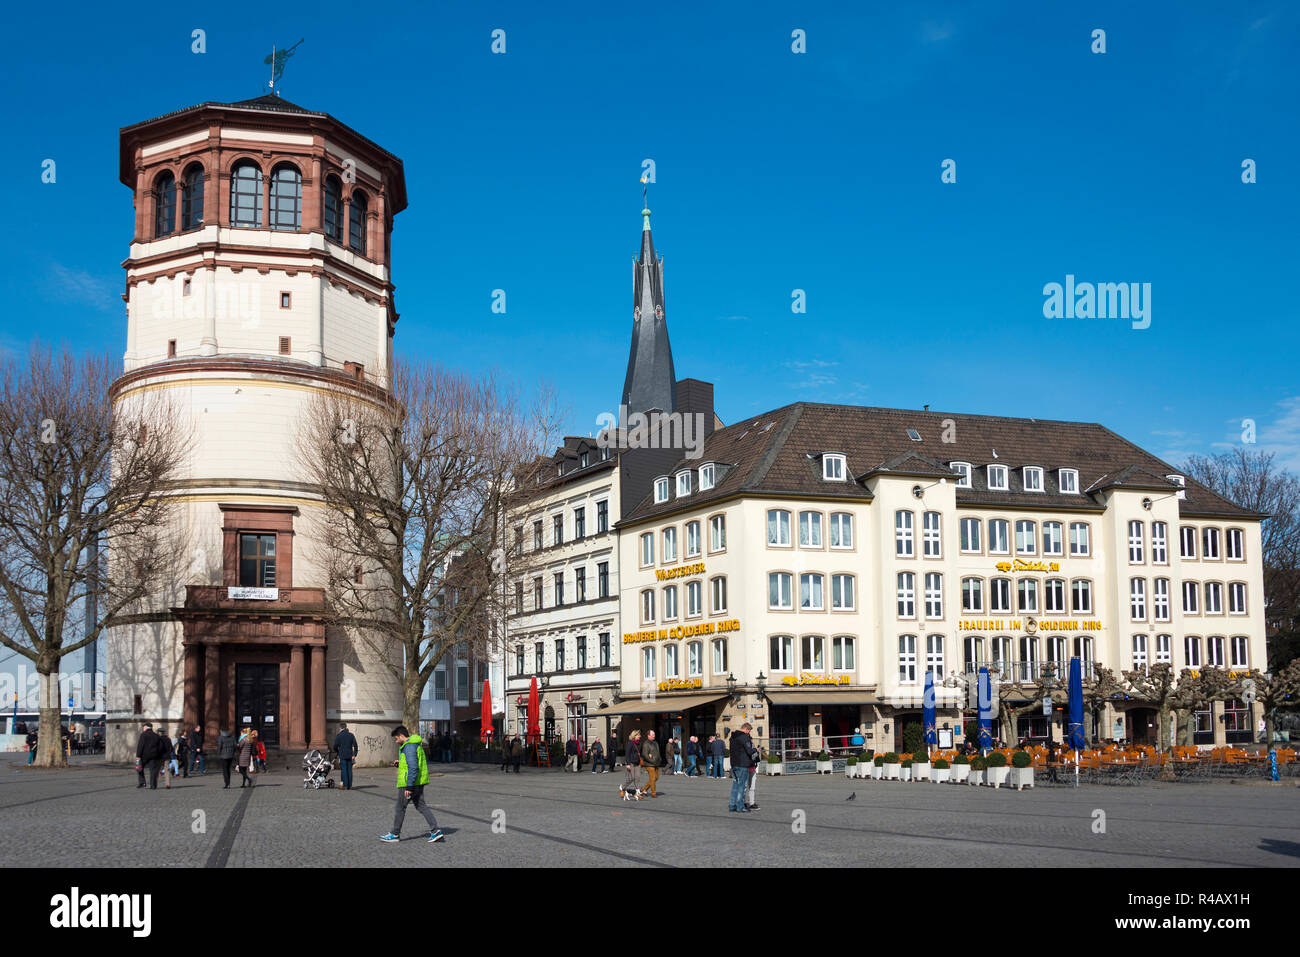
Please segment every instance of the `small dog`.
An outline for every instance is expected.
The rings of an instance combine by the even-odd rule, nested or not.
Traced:
[[[619,792],[624,801],[629,801],[634,799],[638,801],[642,798],[642,789],[638,788],[629,791],[620,786],[619,788]]]

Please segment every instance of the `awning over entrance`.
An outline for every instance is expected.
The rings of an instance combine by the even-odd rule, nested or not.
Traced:
[[[595,718],[633,714],[645,714],[682,711],[693,707],[724,699],[727,695],[711,694],[700,694],[696,695],[658,695],[652,700],[635,699],[619,703],[607,708],[589,712],[587,718]]]
[[[863,690],[802,691],[769,691],[766,696],[773,705],[858,705],[867,704],[872,705],[881,703],[873,693]]]

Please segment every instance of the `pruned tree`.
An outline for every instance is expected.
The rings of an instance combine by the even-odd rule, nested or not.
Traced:
[[[1178,738],[1181,745],[1188,746],[1193,743],[1193,713],[1207,709],[1212,702],[1241,694],[1239,677],[1222,668],[1202,668],[1198,670],[1185,668],[1181,672],[1172,700],[1172,706],[1178,718]]]
[[[1258,700],[1263,709],[1265,725],[1265,748],[1272,750],[1276,710],[1283,707],[1293,707],[1300,703],[1300,658],[1268,673],[1263,673],[1253,669],[1241,680],[1242,696],[1249,705]]]
[[[1132,696],[1148,703],[1156,710],[1158,720],[1157,749],[1164,751],[1170,739],[1169,733],[1171,716],[1177,705],[1179,677],[1170,663],[1162,662],[1150,666],[1146,669],[1122,671],[1122,684],[1128,689]]]
[[[69,351],[33,346],[23,362],[12,356],[0,362],[0,643],[32,662],[39,677],[40,729],[36,764],[59,767],[66,762],[61,742],[59,671],[63,658],[95,642],[107,629],[122,621],[181,553],[172,517],[176,499],[163,494],[180,475],[190,451],[192,429],[161,392],[141,392],[114,404],[108,393],[118,365],[108,358],[78,358]]]
[[[391,390],[368,396],[341,389],[318,394],[304,417],[296,444],[303,467],[325,501],[317,542],[327,574],[327,600],[331,621],[352,631],[402,684],[404,723],[416,729],[423,690],[443,656],[459,645],[481,661],[494,656],[503,637],[505,583],[511,556],[505,546],[505,519],[515,497],[531,482],[538,455],[553,434],[555,416],[545,390],[529,403],[490,376],[475,378],[430,365],[397,363],[392,372]]]

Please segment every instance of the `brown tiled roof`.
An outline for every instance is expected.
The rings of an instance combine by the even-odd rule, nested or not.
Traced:
[[[764,413],[712,433],[699,460],[679,459],[673,469],[713,461],[723,466],[714,489],[656,504],[649,495],[628,512],[625,522],[634,522],[743,493],[871,500],[860,478],[890,471],[905,475],[947,477],[952,461],[972,464],[972,488],[956,490],[958,505],[1101,510],[1101,490],[1113,487],[1149,489],[1160,494],[1174,494],[1179,488],[1164,477],[1180,471],[1099,424],[800,402]],[[1185,499],[1178,504],[1183,516],[1264,517],[1232,503],[1187,477]],[[829,451],[845,453],[851,482],[833,482],[822,480],[820,454]],[[1008,465],[1009,490],[989,490],[985,466],[991,463]],[[1044,492],[1024,492],[1022,465],[1044,468]],[[1078,469],[1081,494],[1061,493],[1058,484],[1057,468]],[[920,443],[909,438],[909,428],[921,435]]]

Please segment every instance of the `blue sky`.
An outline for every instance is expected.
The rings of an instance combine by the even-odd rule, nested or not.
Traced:
[[[1240,441],[1243,418],[1256,420],[1259,443],[1300,469],[1300,337],[1294,282],[1300,250],[1300,137],[1295,120],[1300,8],[1285,4],[888,4],[660,3],[647,6],[451,2],[391,5],[375,15],[353,3],[269,6],[250,18],[224,9],[129,17],[105,5],[16,6],[2,92],[10,146],[0,154],[9,203],[0,348],[21,348],[32,335],[119,354],[126,344],[122,270],[133,217],[129,191],[117,182],[117,128],[200,101],[245,99],[265,92],[264,54],[305,36],[284,77],[285,98],[334,115],[405,159],[410,204],[393,233],[399,350],[472,370],[495,369],[528,385],[549,379],[570,411],[569,432],[587,433],[620,396],[631,326],[631,262],[639,245],[642,159],[656,161],[650,195],[656,242],[665,259],[668,320],[678,374],[714,381],[719,414],[728,422],[798,399],[1098,421],[1173,461]],[[1081,281],[1151,283],[1151,328],[1139,331],[1123,320],[1044,319],[1042,287],[1069,274]],[[507,291],[506,315],[490,312],[492,289]],[[792,290],[806,290],[807,314],[791,314]],[[207,53],[191,53],[192,28],[205,29]],[[43,159],[57,161],[57,183],[40,182]],[[506,31],[506,54],[491,54],[491,31]],[[1241,183],[1243,159],[1256,161],[1258,183]],[[957,183],[940,183],[943,160],[956,161]],[[792,53],[792,30],[806,30],[807,53]],[[1106,30],[1106,53],[1091,53],[1093,29]]]

